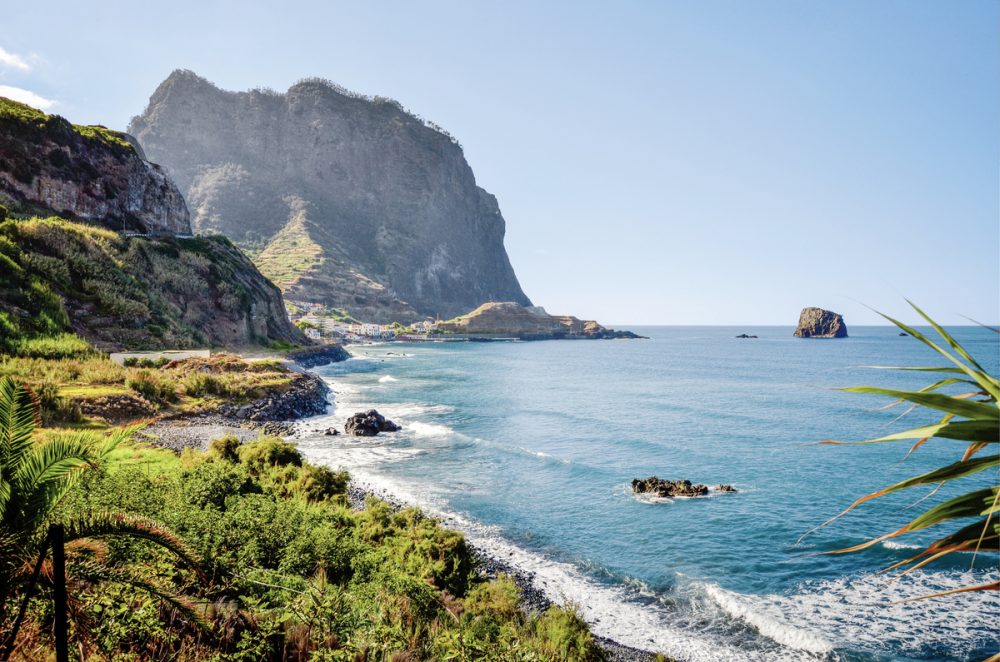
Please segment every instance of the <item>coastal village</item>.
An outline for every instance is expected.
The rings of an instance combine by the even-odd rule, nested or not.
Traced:
[[[323,304],[285,299],[290,320],[304,332],[307,337],[316,341],[347,342],[360,342],[378,340],[425,340],[434,332],[439,321],[430,317],[408,325],[364,322],[354,319],[341,309],[328,307]]]

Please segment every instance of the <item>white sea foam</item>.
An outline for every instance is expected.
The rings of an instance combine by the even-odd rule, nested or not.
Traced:
[[[820,653],[842,645],[883,653],[889,645],[905,654],[924,656],[933,650],[948,651],[953,655],[971,654],[975,647],[988,646],[997,636],[995,616],[1000,610],[1000,601],[994,592],[984,591],[954,595],[945,600],[908,600],[941,591],[998,580],[1000,572],[918,572],[900,578],[872,574],[827,581],[809,582],[790,595],[744,596],[710,584],[704,585],[706,593],[731,615],[748,623],[762,634],[782,644]]]
[[[894,550],[912,550],[923,549],[920,545],[899,542],[892,540],[886,540],[881,543],[884,548]]]
[[[534,575],[536,585],[550,599],[559,603],[575,605],[596,634],[636,648],[661,652],[691,662],[764,660],[791,661],[816,659],[815,655],[803,650],[781,649],[777,646],[756,650],[721,641],[711,634],[685,630],[671,624],[671,614],[657,604],[641,604],[635,601],[634,588],[603,585],[586,576],[574,565],[556,561],[526,550],[505,539],[497,528],[470,521],[462,515],[447,511],[439,497],[427,487],[408,485],[364,470],[352,472],[352,479],[370,491],[391,499],[417,505],[449,526],[461,530],[472,544],[484,549],[522,570]]]
[[[381,376],[378,380],[379,383],[387,383],[396,382],[399,380],[390,375]]]
[[[728,591],[714,584],[705,584],[705,592],[727,613],[734,618],[743,620],[750,624],[762,635],[786,647],[819,654],[831,653],[834,647],[829,641],[811,631],[787,624],[784,618],[779,614],[773,614],[761,609],[759,602],[751,597]]]
[[[448,426],[441,424],[418,421],[403,421],[404,430],[410,432],[416,437],[433,438],[437,438],[451,435],[455,432]]]
[[[516,445],[515,450],[541,459],[555,461],[564,464],[571,464],[571,461],[567,459],[557,457],[543,451],[537,451]],[[500,444],[495,446],[500,447]]]

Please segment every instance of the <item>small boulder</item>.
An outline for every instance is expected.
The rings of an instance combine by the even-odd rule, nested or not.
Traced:
[[[755,339],[759,337],[755,335],[749,335],[745,333],[735,336],[735,338],[742,339]]]
[[[724,492],[736,492],[737,490],[730,484],[720,484],[711,488],[711,489],[715,491]]]
[[[345,424],[345,433],[352,436],[374,436],[382,432],[394,432],[400,430],[401,426],[397,425],[392,421],[387,419],[375,410],[368,410],[370,411],[356,413],[348,419]]]
[[[798,325],[794,333],[795,337],[810,338],[843,338],[848,336],[847,329],[842,316],[837,313],[814,307],[807,307],[801,311]]]

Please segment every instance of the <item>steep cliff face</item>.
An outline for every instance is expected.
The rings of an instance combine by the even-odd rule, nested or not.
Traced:
[[[163,170],[146,161],[129,136],[97,127],[77,127],[62,119],[0,97],[0,353],[18,353],[26,344],[75,332],[101,349],[146,349],[204,346],[245,346],[276,343],[310,344],[303,334],[289,322],[280,291],[260,273],[247,256],[226,238],[180,238],[173,235],[190,233],[187,209],[181,194]],[[124,228],[154,236],[126,237],[117,232]]]
[[[160,166],[146,161],[141,151],[128,136],[99,126],[76,126],[59,116],[46,114],[23,104],[0,97],[0,202],[9,207],[54,213],[67,218],[95,223],[114,230],[127,230],[147,233],[190,234],[189,212],[180,192]]]
[[[344,308],[354,315],[378,321],[407,320],[423,315],[455,316],[489,300],[509,300],[530,306],[514,275],[503,245],[505,223],[495,198],[476,185],[473,173],[453,139],[410,114],[392,100],[361,98],[324,81],[302,81],[283,94],[265,91],[226,92],[190,72],[176,71],[157,88],[145,112],[129,126],[149,157],[165,166],[188,198],[197,232],[221,232],[243,246],[259,248],[261,269],[295,297]]]

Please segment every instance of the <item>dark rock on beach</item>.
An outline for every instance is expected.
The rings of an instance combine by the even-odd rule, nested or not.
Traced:
[[[801,311],[798,325],[794,333],[795,337],[810,338],[843,338],[848,336],[846,325],[841,314],[814,307],[807,307]]]
[[[402,428],[392,421],[384,417],[375,410],[370,410],[366,412],[359,412],[348,418],[345,424],[345,434],[353,436],[361,436],[365,437],[374,436],[382,432],[393,432],[398,431]]]

